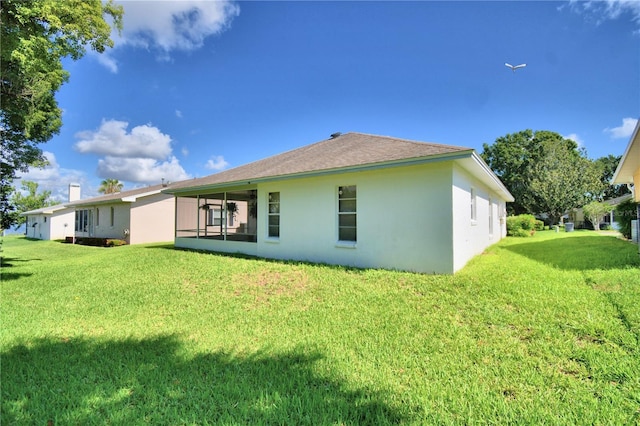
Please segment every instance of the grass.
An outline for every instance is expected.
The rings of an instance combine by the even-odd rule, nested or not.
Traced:
[[[449,277],[271,261],[178,250],[166,245],[97,248],[5,236],[3,244],[0,326],[1,424],[166,424],[589,424],[640,424],[640,261],[636,246],[611,236],[587,231],[570,233],[541,232],[531,239],[507,238],[470,262],[462,271]]]

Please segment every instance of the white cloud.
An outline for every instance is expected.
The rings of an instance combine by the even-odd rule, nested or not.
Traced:
[[[240,9],[235,2],[228,0],[204,1],[193,0],[173,1],[150,1],[118,1],[124,8],[122,35],[112,31],[112,38],[115,43],[116,48],[128,45],[157,52],[159,59],[169,60],[171,51],[192,51],[202,47],[206,38],[222,32],[228,28],[233,18],[239,15]],[[99,62],[116,74],[118,68],[117,61],[113,58],[114,48],[98,56]]]
[[[182,112],[179,110],[175,110],[175,114],[177,118],[182,118],[183,116]]]
[[[162,160],[171,154],[171,138],[167,135],[162,133],[158,128],[148,125],[135,126],[131,132],[127,132],[128,123],[123,121],[109,120],[103,121],[98,131],[84,131],[76,134],[76,138],[81,139],[74,145],[75,149],[81,153],[89,153],[121,157],[141,157]]]
[[[189,155],[189,151],[188,148],[184,147],[181,150],[182,155],[185,157],[186,157]]]
[[[98,176],[103,179],[114,178],[124,181],[152,184],[156,184],[165,181],[173,182],[190,178],[179,163],[178,159],[172,156],[166,161],[158,161],[152,158],[127,158],[108,156],[103,159],[99,159],[97,172]]]
[[[115,120],[104,120],[96,131],[82,131],[75,135],[79,140],[74,146],[76,150],[83,154],[94,154],[100,156],[97,167],[97,175],[102,179],[117,179],[124,182],[151,184],[159,183],[163,180],[168,181],[186,180],[190,177],[182,167],[177,158],[173,155],[170,136],[161,132],[159,128],[149,125],[134,126],[129,133],[128,129],[129,123]]]
[[[640,1],[636,0],[596,0],[585,1],[577,0],[571,0],[569,4],[572,10],[584,15],[586,19],[594,21],[598,25],[607,20],[615,20],[620,18],[624,15],[629,14],[631,18],[636,24],[638,28],[635,33],[640,32]]]
[[[205,166],[207,169],[219,171],[224,169],[228,167],[229,163],[225,160],[223,156],[212,156],[208,161]]]
[[[578,144],[578,147],[583,147],[584,145],[584,141],[575,133],[571,133],[571,134],[563,136],[565,139],[569,139],[572,140]]]
[[[38,185],[38,192],[47,191],[51,191],[51,199],[61,202],[68,202],[68,185],[71,183],[79,183],[83,189],[88,186],[88,180],[86,175],[83,171],[63,168],[59,165],[54,154],[47,151],[42,152],[49,162],[49,164],[43,168],[30,168],[28,172],[21,174],[14,184],[15,188],[20,188],[21,184],[20,180],[35,181]]]
[[[610,134],[610,137],[615,138],[629,138],[632,134],[637,124],[638,120],[633,118],[623,118],[621,126],[612,128],[605,128],[603,131]]]

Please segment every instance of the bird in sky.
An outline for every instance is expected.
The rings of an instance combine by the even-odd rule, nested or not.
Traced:
[[[505,67],[506,66],[512,69],[512,70],[515,74],[516,69],[522,68],[526,67],[526,64],[522,64],[514,66],[508,63],[505,63]]]

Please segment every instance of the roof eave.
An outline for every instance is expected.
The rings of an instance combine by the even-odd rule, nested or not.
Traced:
[[[628,184],[633,183],[633,178],[634,172],[640,168],[640,121],[639,119],[630,140],[611,180],[611,184],[615,185],[618,184]]]
[[[321,176],[333,174],[349,173],[380,169],[385,168],[423,164],[433,162],[448,161],[452,161],[471,157],[476,152],[472,149],[469,149],[450,153],[383,162],[311,171],[282,175],[269,176],[240,180],[172,189],[162,191],[163,193],[172,194],[176,196],[185,195],[195,195],[204,191],[219,190],[233,187],[253,185],[260,183]]]

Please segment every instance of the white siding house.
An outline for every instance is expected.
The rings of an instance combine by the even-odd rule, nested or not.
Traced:
[[[73,230],[75,213],[73,209],[66,206],[66,204],[60,204],[21,213],[21,215],[26,217],[25,227],[25,235],[30,238],[45,240],[55,240],[64,239],[69,236],[73,236]],[[69,203],[80,198],[80,186],[77,184],[69,184]]]
[[[175,243],[177,247],[246,254],[267,258],[308,261],[368,268],[396,269],[426,273],[452,273],[460,269],[473,257],[506,235],[505,215],[507,202],[514,200],[511,194],[472,149],[356,133],[348,133],[285,153],[209,176],[179,183],[164,191],[176,195],[176,216]],[[231,229],[225,220],[217,221],[221,226],[211,227],[202,212],[214,205],[220,206],[224,220],[224,206],[229,203],[242,203],[248,207],[238,213],[239,228]]]
[[[639,203],[637,207],[637,218],[635,223],[637,235],[640,235],[640,120],[638,120],[636,126],[629,143],[612,178],[612,184],[627,184],[630,188],[635,201]],[[640,250],[640,241],[639,243],[639,252]]]

